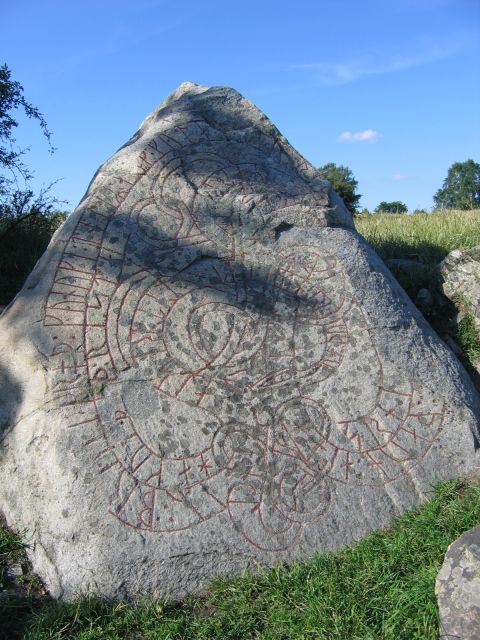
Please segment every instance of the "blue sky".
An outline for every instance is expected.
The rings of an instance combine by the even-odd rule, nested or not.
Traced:
[[[316,0],[244,0],[240,3],[227,1],[113,0],[0,0],[2,58],[25,89],[26,97],[42,111],[54,135],[55,155],[49,155],[36,125],[22,120],[17,132],[18,144],[32,148],[24,160],[35,171],[37,187],[60,178],[53,193],[76,207],[96,169],[135,132],[143,118],[183,81],[188,80],[208,85],[232,85],[262,109],[296,148],[317,167],[330,161],[348,166],[358,181],[362,207],[374,208],[381,200],[403,200],[411,210],[432,207],[434,192],[441,187],[451,163],[471,158],[480,162],[480,0]]]

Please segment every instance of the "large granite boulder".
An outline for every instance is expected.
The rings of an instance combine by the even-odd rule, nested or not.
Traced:
[[[436,580],[436,592],[440,616],[440,637],[444,640],[480,640],[480,526],[466,532],[450,545],[445,556],[444,562]]]
[[[355,230],[349,213],[328,184],[255,106],[232,89],[184,84],[145,120],[138,132],[97,172],[83,200],[56,235],[20,293],[0,319],[1,424],[0,505],[10,526],[28,530],[33,565],[54,596],[67,598],[87,590],[114,597],[154,591],[173,596],[200,589],[211,575],[230,575],[248,567],[307,557],[317,550],[330,550],[358,539],[424,499],[437,480],[468,473],[474,466],[479,401],[463,369],[425,322],[378,257]]]

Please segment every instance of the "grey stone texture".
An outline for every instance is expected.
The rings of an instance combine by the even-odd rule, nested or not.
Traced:
[[[458,323],[467,313],[472,314],[477,328],[480,333],[480,245],[469,249],[457,249],[453,251],[441,262],[436,271],[435,282],[439,291],[460,309],[456,319]],[[480,359],[472,363],[476,370],[480,373]]]
[[[480,640],[480,526],[468,531],[449,546],[441,569],[437,577],[435,590],[439,607],[440,619],[440,639],[445,640]]]
[[[10,526],[28,529],[33,566],[56,598],[91,592],[117,597],[154,592],[176,597],[202,589],[209,577],[296,559],[351,543],[426,498],[436,481],[469,472],[476,466],[475,439],[480,402],[463,368],[432,331],[379,258],[355,230],[350,214],[325,180],[289,144],[263,113],[233,89],[204,87],[189,83],[182,85],[145,120],[136,134],[98,171],[80,205],[59,230],[20,293],[0,319],[1,431],[0,506]]]
[[[448,298],[455,302],[462,298],[470,308],[475,318],[478,327],[480,330],[480,245],[470,249],[457,249],[451,252],[440,264],[438,268],[440,285],[443,294]]]

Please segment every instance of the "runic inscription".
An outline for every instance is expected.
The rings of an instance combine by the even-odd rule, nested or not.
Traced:
[[[111,515],[126,525],[145,531],[166,533],[185,530],[224,512],[247,542],[264,551],[283,551],[296,543],[306,525],[324,517],[330,507],[335,482],[358,487],[386,484],[410,472],[427,454],[441,429],[447,408],[405,380],[389,382],[342,263],[334,256],[322,254],[315,246],[298,244],[279,250],[274,243],[274,230],[291,208],[315,208],[324,187],[314,182],[304,161],[286,152],[280,142],[260,133],[247,148],[235,131],[226,133],[191,115],[164,117],[156,133],[137,153],[137,168],[128,178],[115,176],[92,187],[61,257],[45,308],[44,322],[52,337],[50,377],[51,394],[76,408],[77,418],[69,427],[80,434],[100,474],[110,474],[112,489]],[[362,360],[366,379],[361,389],[344,390],[349,371]]]

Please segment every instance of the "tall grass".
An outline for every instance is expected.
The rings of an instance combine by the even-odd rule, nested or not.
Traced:
[[[370,243],[383,259],[397,258],[415,260],[427,266],[432,267],[439,263],[451,251],[457,248],[469,248],[480,244],[480,209],[470,211],[450,210],[431,213],[407,215],[387,214],[365,215],[355,217],[356,228]]]

